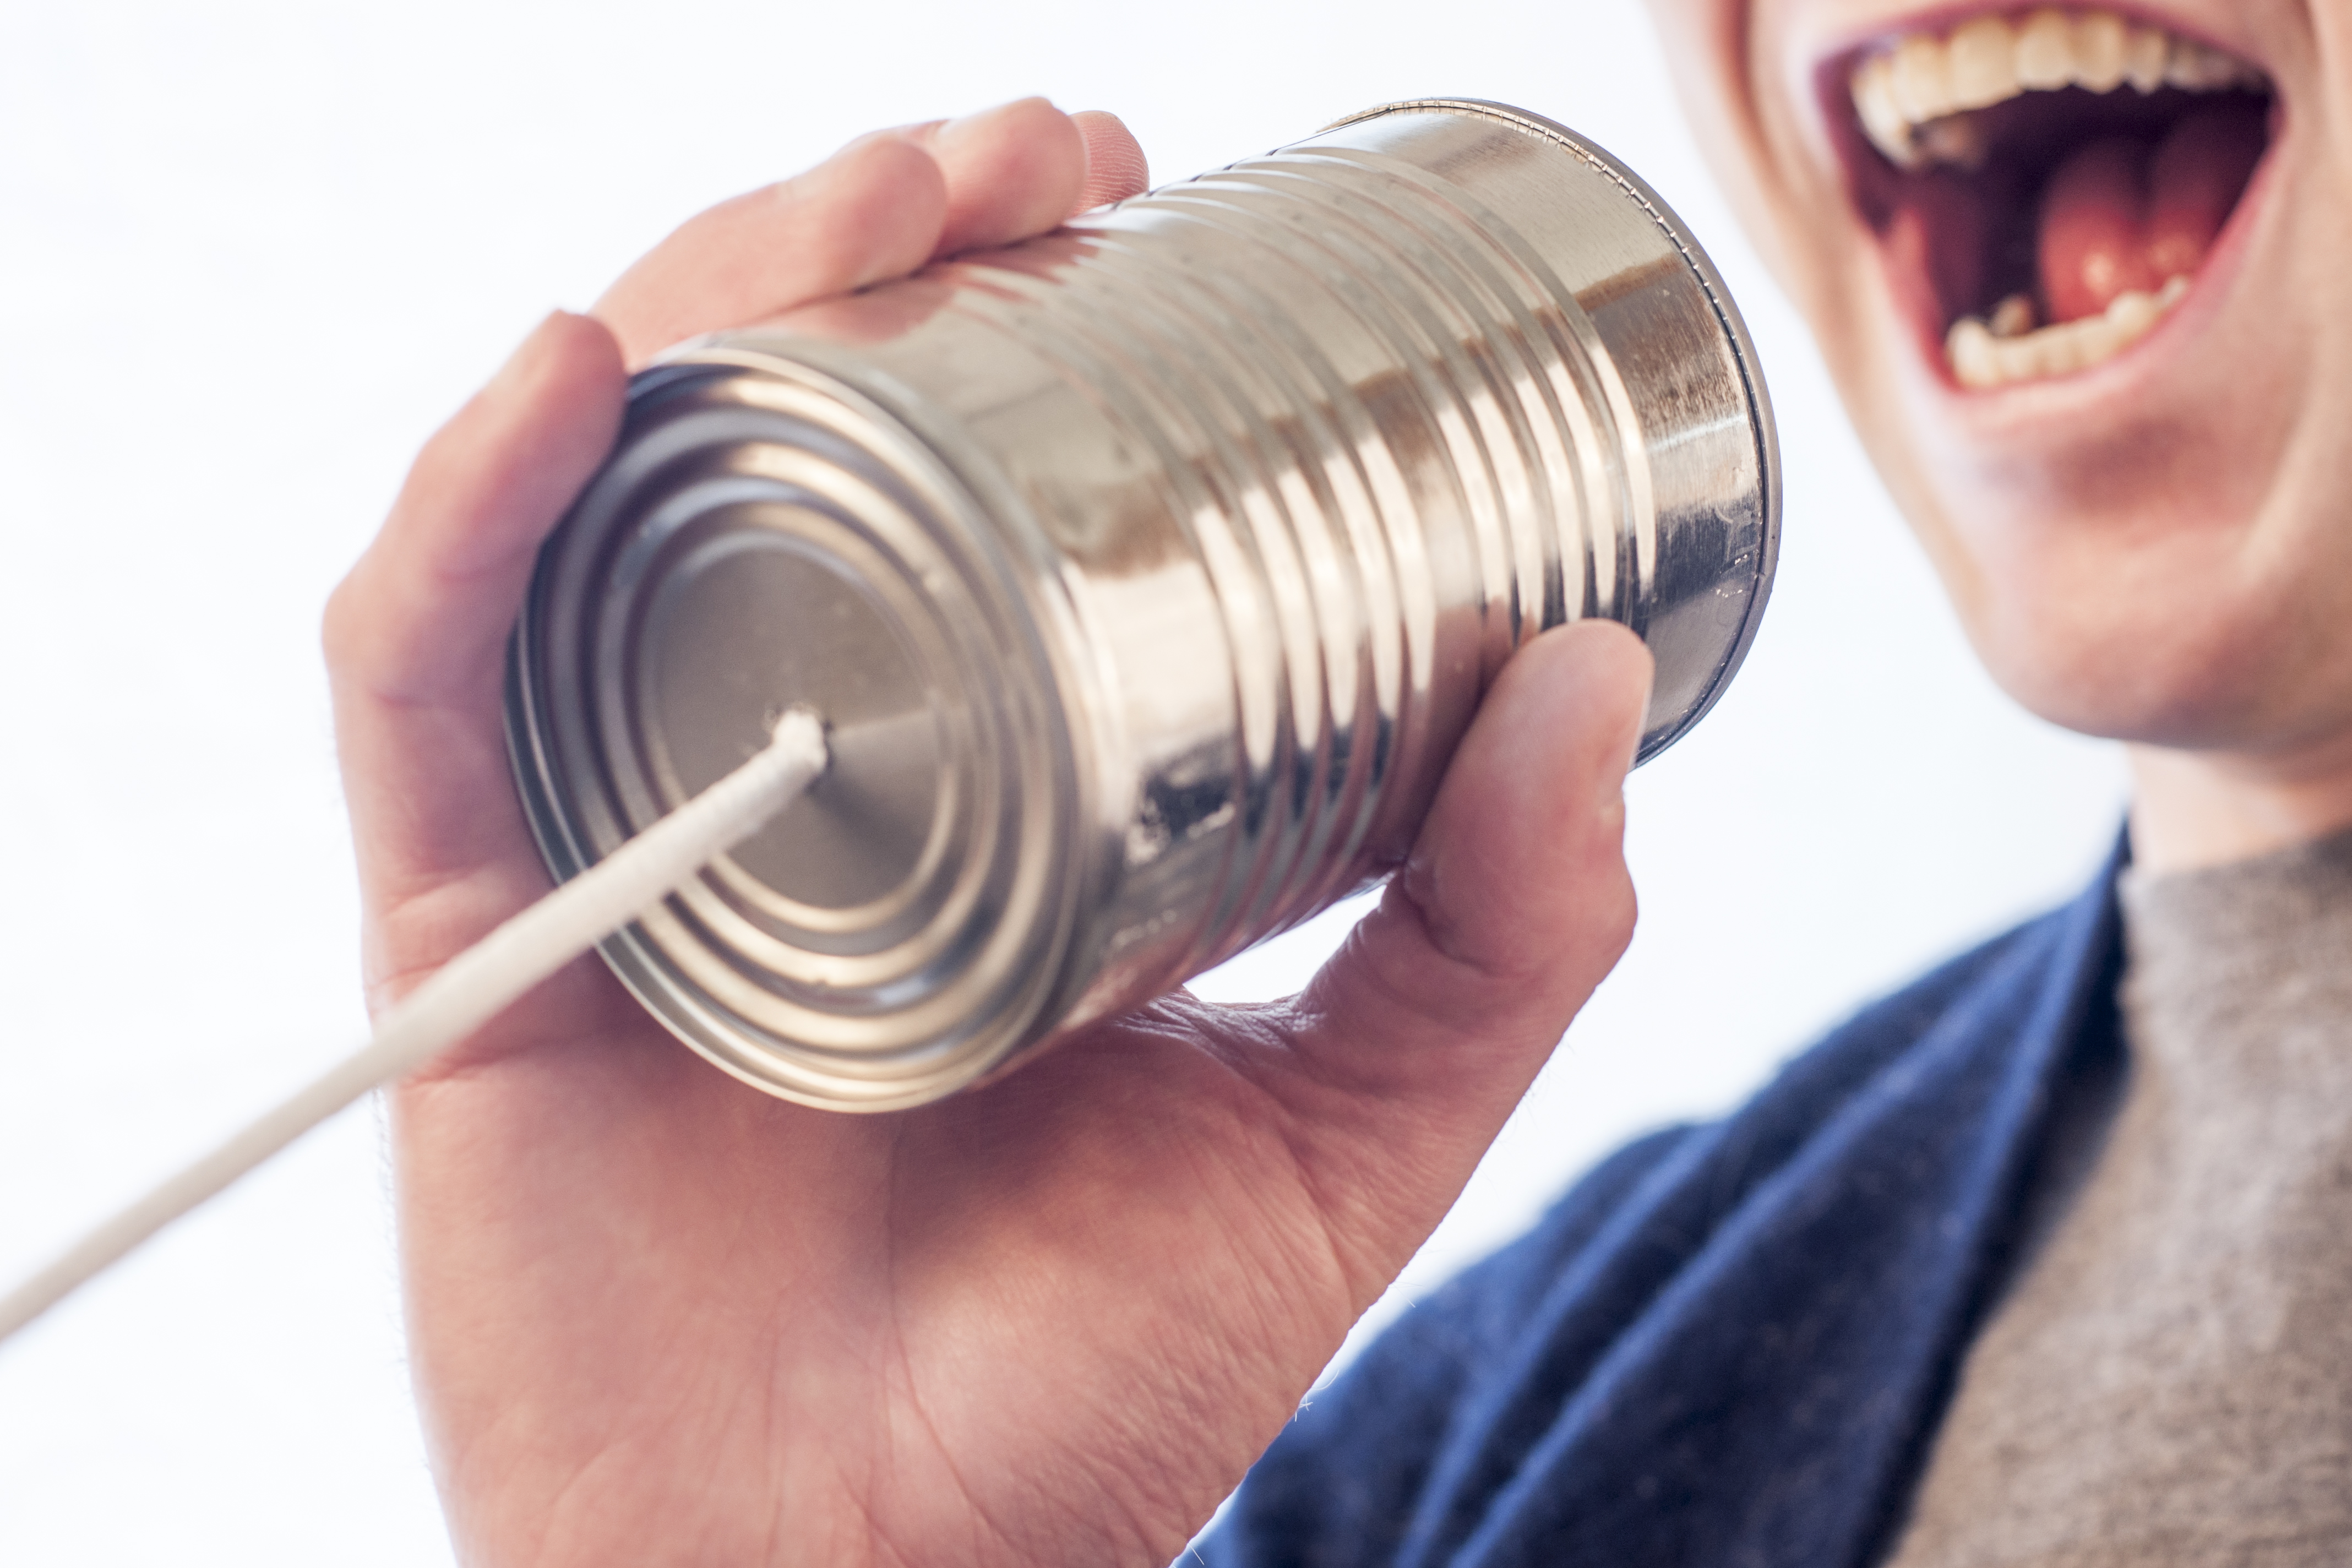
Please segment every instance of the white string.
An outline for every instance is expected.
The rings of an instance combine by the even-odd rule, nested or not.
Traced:
[[[4,1341],[142,1242],[371,1089],[403,1075],[469,1035],[543,980],[658,902],[718,856],[750,836],[811,784],[827,765],[824,727],[810,710],[794,708],[777,723],[771,743],[748,763],[459,954],[378,1020],[370,1042],[232,1137],[92,1230],[47,1267],[0,1300],[0,1341]]]

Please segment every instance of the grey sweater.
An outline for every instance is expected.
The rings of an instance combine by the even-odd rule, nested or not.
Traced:
[[[2129,1063],[2112,1095],[2076,1113],[2075,1167],[2046,1194],[2039,1237],[1968,1357],[1890,1568],[2315,1568],[2352,1563],[2352,834],[2249,863],[2122,883],[2128,962],[2121,995]]]

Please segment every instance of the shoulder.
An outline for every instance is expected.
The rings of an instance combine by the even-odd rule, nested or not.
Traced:
[[[1843,1110],[1897,1071],[1915,1050],[1941,1037],[1997,1029],[2026,1003],[2055,958],[2067,910],[2063,909],[2005,931],[1860,1009],[1788,1062],[1742,1106],[1720,1120],[1661,1128],[1622,1145],[1579,1178],[1528,1233],[1470,1268],[1412,1309],[1364,1356],[1367,1372],[1380,1378],[1389,1340],[1404,1360],[1426,1369],[1434,1351],[1472,1358],[1522,1332],[1539,1300],[1572,1274],[1577,1259],[1630,1239],[1609,1232],[1661,1218],[1660,1199],[1673,1187],[1707,1195],[1702,1204],[1679,1205],[1682,1226],[1649,1237],[1655,1252],[1694,1251],[1724,1214],[1798,1155]]]
[[[2105,877],[2074,904],[2000,934],[1864,1007],[1794,1058],[1739,1109],[1719,1121],[1665,1128],[1624,1145],[1581,1177],[1528,1233],[1409,1309],[1333,1386],[1316,1396],[1254,1471],[1217,1542],[1219,1564],[1387,1562],[1433,1523],[1414,1517],[1465,1486],[1461,1454],[1476,1450],[1499,1477],[1596,1370],[1683,1311],[1661,1312],[1658,1303],[1718,1271],[1694,1261],[1733,1244],[1792,1188],[1870,1183],[1869,1159],[1834,1129],[1863,1117],[1883,1121],[1891,1100],[1931,1108],[1950,1084],[1951,1061],[1998,1058],[2003,1039],[2024,1037],[2038,999],[2085,959],[2084,919],[2107,897]]]

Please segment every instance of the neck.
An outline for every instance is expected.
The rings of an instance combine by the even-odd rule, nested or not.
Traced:
[[[2183,752],[2142,745],[2128,748],[2134,784],[2131,826],[2135,866],[2153,873],[2193,869],[2245,860],[2312,841],[2352,825],[2352,734],[2308,749],[2276,754]]]

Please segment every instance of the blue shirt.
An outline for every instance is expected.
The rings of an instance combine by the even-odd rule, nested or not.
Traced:
[[[1623,1148],[1583,1178],[1529,1234],[1405,1312],[1331,1388],[1313,1398],[1256,1466],[1200,1556],[1213,1568],[1864,1568],[1887,1552],[1969,1342],[2016,1258],[2036,1180],[2074,1086],[2112,1071],[2121,1047],[2114,998],[2123,954],[2115,892],[2123,850],[2075,901],[1963,955],[1861,1013],[1797,1058],[1741,1110],[1718,1122],[1664,1130]]]

